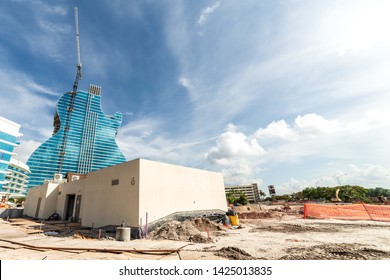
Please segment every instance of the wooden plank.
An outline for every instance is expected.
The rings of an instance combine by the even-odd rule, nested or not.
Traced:
[[[27,234],[21,237],[12,238],[8,238],[7,241],[24,242],[46,242],[47,238],[46,236],[38,235],[27,235]],[[4,239],[3,237],[2,239]]]
[[[39,229],[45,231],[60,231],[65,229],[62,227],[51,225],[35,225],[33,226],[28,226],[27,229]]]
[[[27,235],[28,234],[32,234],[43,233],[45,232],[42,230],[33,229],[30,229],[26,230]]]
[[[11,249],[18,249],[23,247],[19,245],[8,244],[6,245],[0,244],[0,248]]]

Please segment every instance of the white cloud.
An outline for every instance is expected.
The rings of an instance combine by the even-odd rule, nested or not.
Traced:
[[[203,9],[202,10],[197,22],[198,25],[204,25],[206,22],[209,16],[219,7],[220,7],[220,2],[217,2],[211,6],[207,7]]]
[[[252,181],[250,182],[249,183],[250,179],[249,179],[253,172],[253,169],[251,165],[247,163],[241,161],[237,161],[234,165],[227,168],[223,168],[221,171],[224,176],[225,182],[229,182],[229,185],[241,184],[245,184],[252,183]]]
[[[317,134],[330,133],[338,131],[340,128],[339,124],[335,121],[330,121],[316,114],[307,114],[303,116],[298,116],[295,120],[295,124],[298,130],[302,133],[311,135],[312,134]]]
[[[212,165],[221,166],[221,171],[223,174],[225,179],[225,183],[232,184],[239,184],[248,183],[258,171],[256,165],[253,164],[252,160],[263,155],[265,152],[254,137],[248,137],[243,133],[238,131],[238,128],[232,124],[230,124],[226,127],[226,131],[219,136],[216,140],[216,145],[209,150],[206,154],[207,161]]]
[[[357,185],[361,185],[373,188],[378,187],[387,187],[390,183],[390,168],[372,164],[365,164],[362,166],[358,166],[354,164],[351,164],[346,167],[345,172],[345,177],[343,177],[343,184]]]
[[[275,186],[275,189],[276,195],[282,195],[288,193],[294,193],[299,192],[308,187],[313,187],[313,184],[310,182],[302,180],[298,180],[294,178],[290,178],[290,180],[277,186]]]
[[[252,157],[259,156],[264,154],[264,150],[259,144],[256,139],[252,137],[248,137],[243,133],[236,131],[236,127],[230,124],[227,131],[220,135],[220,136],[216,141],[216,146],[210,149],[210,150],[206,155],[207,160],[212,163],[215,163],[223,165],[229,165],[240,160],[241,159],[246,158],[250,159]]]
[[[20,146],[15,148],[15,150],[14,151],[18,154],[14,157],[19,160],[20,160],[25,163],[26,163],[32,153],[38,148],[41,143],[34,140],[23,140],[23,138],[19,140],[21,144]]]
[[[332,175],[326,176],[322,176],[318,178],[313,178],[309,180],[291,178],[287,181],[279,185],[275,186],[275,191],[276,189],[277,194],[289,194],[299,192],[306,188],[321,187],[334,187],[339,185],[337,177],[340,171],[335,171]],[[340,184],[344,185],[348,183],[342,182]]]
[[[349,131],[353,133],[357,133],[375,129],[385,128],[390,126],[390,111],[388,110],[368,110],[370,111],[362,112],[360,113],[361,117],[357,120],[352,121],[344,126]]]
[[[328,184],[326,185],[333,186],[338,184],[338,180],[343,181],[345,177],[338,178],[340,174],[352,174],[350,170],[338,171],[331,175],[325,175],[318,179],[315,174],[323,172],[330,172],[334,162],[339,161],[345,165],[358,159],[362,164],[380,159],[386,153],[383,149],[390,140],[390,135],[386,132],[390,127],[390,123],[384,121],[386,113],[386,111],[362,112],[359,119],[349,120],[342,118],[330,120],[316,114],[308,114],[296,117],[291,127],[285,120],[274,121],[264,128],[260,128],[252,134],[246,134],[239,132],[236,126],[229,124],[226,130],[217,139],[214,147],[209,150],[206,157],[211,166],[220,167],[225,177],[225,182],[229,183],[239,181],[243,182],[249,178],[261,178],[268,169],[279,169],[283,177],[288,176],[287,170],[292,166],[304,164],[309,165],[312,170],[317,170],[312,175],[312,179],[303,179],[311,176],[305,172],[295,174],[294,179],[281,184],[283,190],[299,191],[298,186],[303,187]],[[369,177],[362,170],[353,176],[347,176],[350,178],[367,186],[379,185],[380,180],[369,181]],[[378,130],[383,133],[376,141],[368,144],[372,145],[371,150],[359,150],[370,134]],[[363,169],[372,175],[376,169],[368,166]],[[382,181],[388,177],[382,175],[387,171],[381,170],[380,174]],[[301,175],[302,179],[296,179]],[[353,180],[349,180],[351,185]],[[319,161],[322,165],[318,166]],[[328,162],[329,166],[324,165]]]
[[[368,2],[364,1],[356,1],[355,5],[352,7],[348,5],[341,5],[329,13],[326,13],[323,22],[326,39],[333,45],[339,49],[339,55],[354,55],[360,51],[365,51],[371,48],[378,46],[378,44],[389,43],[389,38],[387,35],[387,27],[390,23],[388,12],[390,8],[389,2],[385,0],[380,0],[378,1],[372,1]]]
[[[329,175],[322,176],[317,178],[313,178],[309,180],[305,180],[292,178],[288,181],[277,186],[276,189],[277,193],[281,194],[297,192],[301,191],[306,188],[313,187],[334,187],[340,185],[358,185],[367,188],[374,188],[379,187],[386,188],[390,183],[390,168],[386,168],[380,165],[366,164],[359,166],[352,164],[343,167],[343,170],[335,170]]]
[[[288,139],[292,140],[296,138],[296,135],[292,128],[287,124],[285,120],[280,120],[278,121],[274,121],[268,125],[265,129],[261,128],[255,133],[255,137],[260,139],[271,138],[275,138]]]

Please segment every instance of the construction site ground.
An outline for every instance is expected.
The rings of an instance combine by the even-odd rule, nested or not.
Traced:
[[[384,260],[390,259],[390,222],[303,219],[299,211],[302,205],[290,206],[286,209],[281,205],[253,205],[235,207],[235,211],[239,214],[239,228],[228,228],[220,223],[212,222],[203,218],[183,222],[171,221],[151,232],[147,239],[135,239],[125,242],[115,240],[115,233],[88,229],[73,223],[38,221],[24,218],[0,220],[0,260],[73,260],[77,259],[88,260],[247,260]]]

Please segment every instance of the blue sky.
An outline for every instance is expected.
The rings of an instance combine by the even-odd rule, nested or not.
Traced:
[[[0,2],[0,81],[1,115],[22,125],[21,145],[17,150],[19,159],[26,161],[33,150],[51,136],[53,116],[58,99],[63,93],[71,91],[76,72],[77,57],[75,40],[74,5],[78,4],[83,75],[78,88],[86,91],[90,83],[102,86],[102,110],[112,116],[117,110],[125,116],[116,139],[127,160],[139,157],[220,172],[224,175],[225,184],[246,184],[257,182],[263,191],[272,183],[278,194],[296,192],[308,186],[335,186],[339,184],[355,184],[367,187],[390,187],[390,110],[390,32],[390,2],[377,0],[311,1],[306,0],[186,1],[134,1],[130,0],[78,1],[9,0]]]

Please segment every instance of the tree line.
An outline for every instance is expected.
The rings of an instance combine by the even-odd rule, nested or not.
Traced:
[[[382,202],[390,199],[390,190],[378,187],[373,189],[365,188],[360,186],[342,185],[344,186],[330,187],[312,187],[306,188],[300,192],[294,193],[289,195],[275,196],[267,200],[274,200],[297,201],[305,200],[326,201],[335,201],[337,189],[339,189],[338,193],[338,197],[342,202],[351,203],[360,202],[369,203],[373,203]]]

